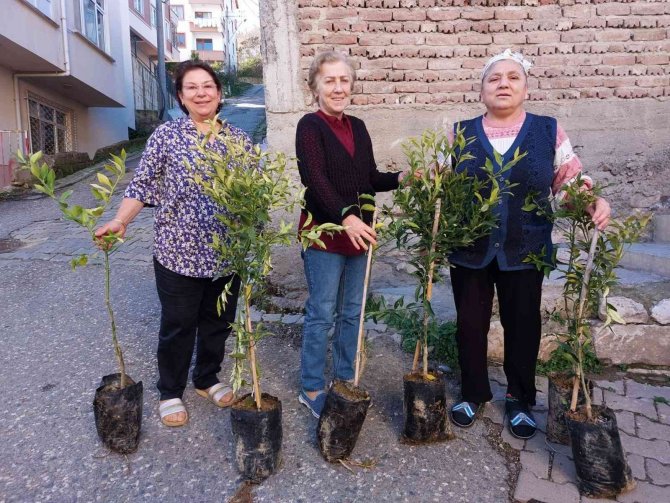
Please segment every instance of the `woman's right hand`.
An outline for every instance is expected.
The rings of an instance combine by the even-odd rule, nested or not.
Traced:
[[[358,217],[354,215],[348,215],[342,222],[345,227],[345,231],[356,250],[368,250],[368,243],[376,246],[376,234],[375,230],[366,224]]]
[[[97,245],[100,249],[108,249],[112,246],[104,241],[103,237],[108,234],[113,233],[122,238],[124,237],[126,230],[126,224],[121,220],[116,218],[107,222],[101,226],[97,230],[96,228],[95,234]]]

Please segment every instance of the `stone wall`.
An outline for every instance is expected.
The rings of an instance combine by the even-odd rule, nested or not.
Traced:
[[[351,112],[365,120],[372,137],[379,166],[398,170],[402,164],[402,140],[429,127],[449,127],[452,122],[482,113],[479,101],[479,72],[487,58],[507,47],[521,50],[536,63],[530,73],[528,111],[556,116],[567,131],[588,171],[598,180],[612,184],[615,208],[626,210],[633,208],[664,210],[670,207],[670,185],[658,183],[670,175],[667,142],[670,125],[670,4],[666,1],[536,0],[263,0],[261,7],[269,144],[275,148],[293,151],[295,125],[302,114],[313,108],[306,84],[307,69],[315,53],[332,48],[350,54],[359,72]]]

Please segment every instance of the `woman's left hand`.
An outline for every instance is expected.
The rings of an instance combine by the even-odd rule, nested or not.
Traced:
[[[609,223],[610,218],[611,214],[611,209],[609,203],[605,199],[598,197],[594,203],[586,209],[591,216],[593,221],[596,225],[598,229],[602,231],[606,228]]]

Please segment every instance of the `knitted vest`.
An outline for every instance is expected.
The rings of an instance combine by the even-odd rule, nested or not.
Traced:
[[[535,212],[522,210],[528,193],[533,191],[551,212],[547,199],[550,195],[554,171],[553,164],[554,160],[557,124],[554,118],[527,113],[523,126],[513,144],[503,156],[503,165],[512,159],[516,149],[527,154],[521,161],[503,175],[513,186],[509,194],[503,195],[499,204],[494,210],[499,219],[498,226],[489,235],[479,239],[470,247],[458,250],[450,256],[450,261],[454,264],[476,269],[485,267],[496,259],[501,270],[534,269],[534,265],[522,262],[531,253],[540,253],[545,246],[547,260],[553,255],[551,238],[552,224],[545,216],[538,216]],[[477,138],[467,149],[475,158],[460,164],[459,170],[466,170],[472,176],[484,177],[482,167],[487,157],[494,161],[493,147],[486,137],[481,116],[461,123],[466,138]]]

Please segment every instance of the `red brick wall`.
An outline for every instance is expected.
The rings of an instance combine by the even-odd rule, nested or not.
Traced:
[[[508,47],[522,50],[535,64],[531,71],[530,100],[550,101],[589,98],[610,100],[670,97],[670,3],[666,1],[540,0],[297,0],[301,48],[301,64],[306,82],[307,69],[314,55],[321,50],[336,49],[351,55],[359,71],[353,104],[433,104],[473,102],[479,100],[480,71],[487,58]]]

